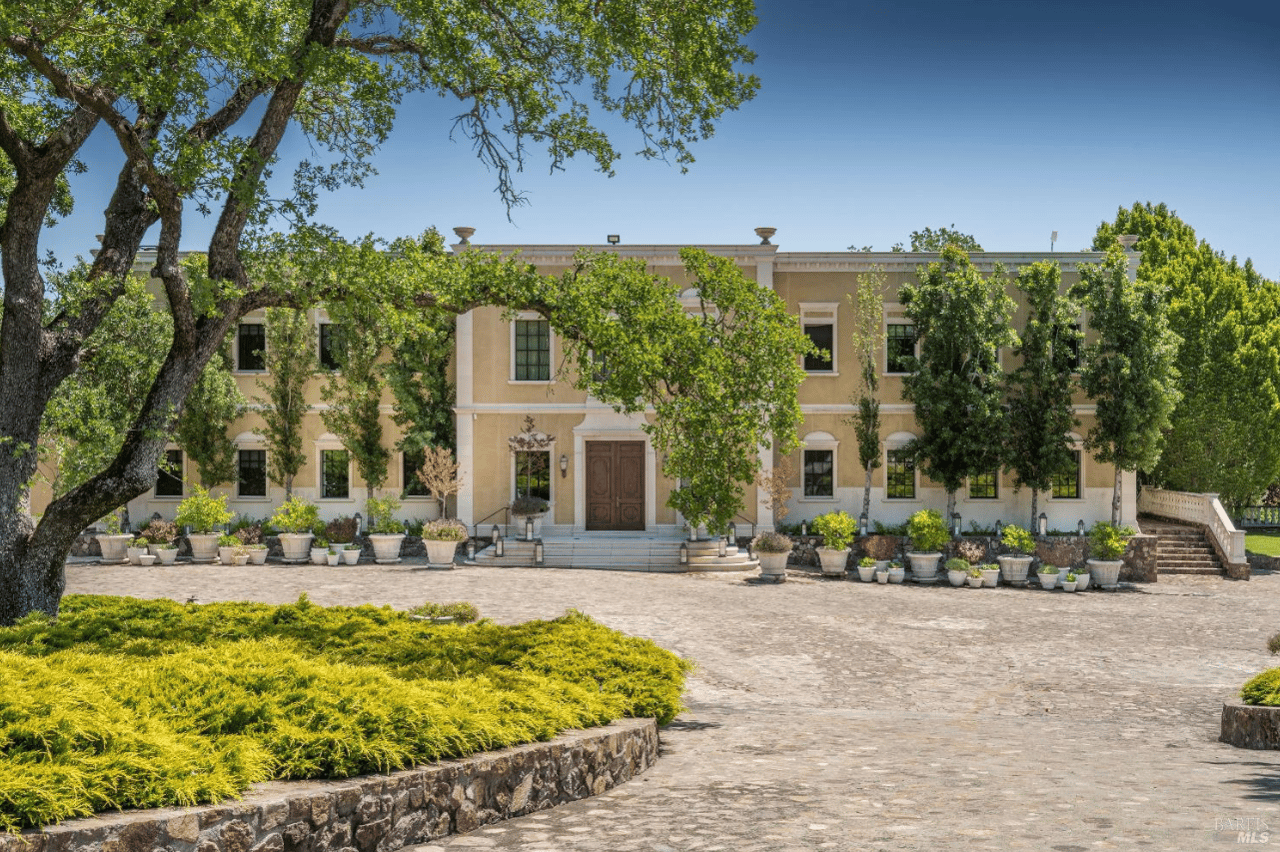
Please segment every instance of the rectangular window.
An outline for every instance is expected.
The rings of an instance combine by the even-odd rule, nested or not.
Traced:
[[[155,496],[160,497],[183,497],[183,451],[178,449],[166,450],[165,455],[160,464],[158,476],[155,488]]]
[[[834,450],[805,450],[803,462],[803,493],[805,497],[834,497]]]
[[[996,499],[998,495],[998,472],[994,471],[990,473],[970,477],[969,494],[970,499]]]
[[[431,496],[429,490],[422,483],[418,477],[418,472],[424,463],[424,453],[421,449],[415,452],[403,452],[402,457],[402,479],[405,497],[426,497]]]
[[[238,325],[237,338],[237,370],[242,371],[262,371],[266,369],[265,360],[265,326],[260,323],[242,323]]]
[[[243,497],[267,497],[266,457],[265,450],[238,450],[238,496]]]
[[[515,381],[548,381],[550,377],[550,334],[549,323],[545,320],[515,320]]]
[[[1074,499],[1079,499],[1080,493],[1081,452],[1077,449],[1073,454],[1074,461],[1071,469],[1066,473],[1053,477],[1052,494],[1053,498]]]
[[[834,366],[832,359],[832,355],[834,344],[834,326],[828,322],[824,324],[804,324],[803,329],[805,334],[809,339],[821,352],[806,354],[804,358],[804,369],[808,372],[833,372]]]
[[[1070,325],[1071,332],[1074,332],[1066,342],[1066,346],[1068,353],[1068,364],[1073,372],[1078,371],[1080,364],[1081,336],[1080,338],[1081,326],[1078,322]]]
[[[915,464],[910,452],[905,448],[897,448],[887,450],[886,479],[886,498],[891,499],[914,499],[916,495]]]
[[[915,356],[916,334],[915,326],[910,324],[892,323],[887,326],[886,353],[886,373],[908,373],[913,372],[913,361]]]
[[[526,496],[538,498],[550,502],[551,496],[550,481],[550,451],[520,451],[515,453],[515,492],[517,497]]]
[[[321,450],[321,497],[328,499],[345,499],[349,497],[350,477],[349,455],[346,450]]]
[[[322,323],[319,327],[319,362],[322,369],[336,371],[341,369],[341,348],[342,344],[341,331],[334,323]]]

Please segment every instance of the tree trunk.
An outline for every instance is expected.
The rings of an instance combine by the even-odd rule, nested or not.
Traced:
[[[947,493],[946,515],[944,519],[944,525],[950,532],[953,528],[956,502],[956,492],[950,489]]]
[[[1120,522],[1122,483],[1123,470],[1117,465],[1115,472],[1111,517],[1111,524],[1119,526]]]
[[[1037,512],[1038,504],[1038,492],[1035,488],[1031,488],[1031,523],[1029,528],[1034,534],[1038,534],[1038,516]]]
[[[870,529],[870,495],[872,484],[872,480],[873,468],[871,463],[867,464],[865,472],[865,477],[863,507],[863,515],[867,517],[868,521],[868,529]]]

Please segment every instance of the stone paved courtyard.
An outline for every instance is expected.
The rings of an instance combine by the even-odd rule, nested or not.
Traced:
[[[470,568],[441,572],[399,567],[113,567],[68,565],[68,592],[289,602],[305,591],[318,604],[386,603],[402,608],[425,601],[468,600],[499,623],[554,616],[573,606],[617,629],[649,638],[698,662],[687,692],[688,711],[662,732],[663,757],[649,773],[604,795],[416,848],[416,852],[441,849],[617,850],[962,850],[1228,849],[1244,841],[1280,847],[1280,753],[1243,751],[1216,742],[1220,708],[1249,676],[1275,663],[1264,644],[1280,627],[1280,575],[1263,574],[1246,583],[1187,576],[1116,593],[884,586],[793,574],[783,585],[758,585],[744,574],[672,575],[594,571]]]

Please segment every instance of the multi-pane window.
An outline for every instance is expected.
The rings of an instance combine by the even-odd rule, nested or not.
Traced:
[[[265,325],[258,323],[242,323],[238,325],[237,336],[237,369],[241,371],[262,371],[266,369],[265,358]]]
[[[550,377],[550,334],[549,323],[545,320],[515,320],[515,380],[520,381],[548,381]]]
[[[430,496],[430,492],[417,476],[424,462],[425,456],[423,450],[407,451],[402,454],[402,481],[404,485],[404,497],[425,497]]]
[[[804,355],[804,369],[808,372],[832,372],[835,368],[831,357],[834,350],[834,326],[830,323],[806,323],[803,327],[804,333],[819,351]]]
[[[988,473],[970,477],[969,484],[969,499],[996,499],[998,495],[998,475],[996,471]]]
[[[886,497],[890,499],[914,499],[916,494],[915,461],[907,447],[889,449],[887,453],[886,474]]]
[[[343,344],[341,336],[341,331],[334,323],[322,323],[319,327],[319,362],[322,369],[336,371],[341,369],[341,348]]]
[[[805,497],[834,497],[834,451],[829,449],[818,450],[805,450],[803,461],[803,493]]]
[[[886,351],[886,373],[911,373],[914,368],[913,361],[915,356],[916,334],[915,326],[911,324],[892,323],[887,326]]]
[[[344,499],[349,497],[350,483],[350,474],[349,455],[346,450],[321,450],[321,498]]]
[[[549,502],[551,498],[550,451],[517,451],[515,455],[515,492],[517,497],[528,496],[542,499]]]
[[[1052,487],[1052,497],[1057,498],[1075,499],[1080,497],[1081,452],[1076,449],[1073,453],[1073,462],[1071,468],[1067,471],[1054,477]]]
[[[183,497],[183,452],[179,449],[166,450],[160,466],[154,494],[158,497]]]
[[[1081,342],[1081,325],[1078,323],[1074,323],[1069,326],[1072,333],[1069,335],[1061,335],[1067,338],[1063,343],[1066,347],[1068,354],[1068,363],[1072,371],[1078,370],[1081,362],[1080,358]]]
[[[247,450],[243,449],[238,451],[238,496],[243,497],[267,497],[266,454],[265,450]]]

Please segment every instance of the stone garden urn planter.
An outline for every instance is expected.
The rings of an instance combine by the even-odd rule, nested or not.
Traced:
[[[449,540],[434,540],[424,539],[423,544],[426,551],[428,562],[432,567],[453,568],[457,549],[457,542]]]
[[[1015,586],[1025,586],[1027,582],[1028,572],[1034,557],[1027,555],[1003,555],[997,557],[1001,576],[1007,584]]]
[[[313,537],[311,533],[286,533],[280,533],[279,538],[283,553],[283,560],[290,562],[305,562],[309,560],[310,543]]]
[[[213,533],[190,533],[187,537],[191,550],[193,562],[213,562],[218,554],[218,541],[221,534]]]
[[[846,572],[848,558],[850,551],[845,549],[821,547],[816,548],[821,564],[823,574],[829,576],[843,576]]]
[[[761,578],[777,582],[785,579],[789,552],[767,552],[757,551],[756,555],[759,562]]]
[[[368,535],[374,551],[375,562],[379,564],[393,564],[400,561],[400,549],[405,536],[402,532],[393,534],[372,534]]]
[[[129,543],[133,541],[133,536],[128,534],[102,534],[95,536],[102,553],[101,558],[103,562],[122,562],[127,560],[127,550]]]
[[[936,582],[937,578],[938,565],[942,557],[941,552],[911,552],[907,554],[910,561],[913,578],[917,583],[930,584]]]
[[[1103,589],[1113,590],[1118,587],[1120,570],[1123,566],[1123,560],[1115,560],[1117,561],[1088,559],[1087,563],[1091,582]]]

